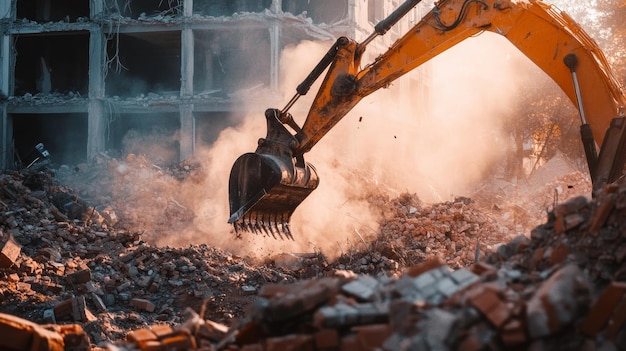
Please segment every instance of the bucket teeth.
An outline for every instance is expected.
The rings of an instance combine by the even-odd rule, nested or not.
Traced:
[[[241,237],[244,232],[250,232],[257,235],[261,235],[283,240],[294,240],[289,227],[289,215],[286,213],[269,213],[257,211],[253,211],[243,216],[233,223],[234,230],[237,237]]]

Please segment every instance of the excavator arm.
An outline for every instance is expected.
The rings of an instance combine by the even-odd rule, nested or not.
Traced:
[[[592,180],[595,189],[618,178],[622,173],[626,154],[623,111],[626,101],[622,88],[614,76],[602,51],[577,23],[564,13],[537,0],[442,0],[402,37],[372,63],[361,69],[361,59],[368,44],[377,36],[383,34],[421,0],[409,0],[375,27],[375,32],[361,43],[344,37],[338,39],[317,66],[297,89],[297,93],[284,109],[268,109],[265,114],[268,121],[268,137],[261,140],[255,154],[245,154],[237,160],[231,172],[230,185],[231,222],[238,229],[257,231],[274,235],[273,228],[281,229],[291,237],[288,227],[288,220],[296,206],[317,186],[319,180],[313,167],[305,162],[303,156],[353,108],[364,97],[387,86],[400,77],[466,39],[487,30],[504,36],[534,63],[552,78],[578,108],[581,118],[581,134]],[[327,66],[327,72],[301,129],[294,121],[288,111],[300,96],[306,94],[310,86]],[[254,188],[244,181],[265,168],[274,170],[268,172],[275,175],[273,183],[257,177]],[[296,133],[292,135],[284,125],[290,126]],[[598,156],[596,142],[601,144]],[[279,154],[283,156],[279,161],[274,157]]]

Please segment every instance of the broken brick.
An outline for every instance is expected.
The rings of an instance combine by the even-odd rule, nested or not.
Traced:
[[[151,330],[147,329],[138,329],[127,333],[126,338],[127,341],[138,343],[140,347],[142,345],[141,344],[147,341],[155,341],[159,339],[157,337]]]
[[[214,341],[220,341],[225,337],[228,332],[228,327],[222,324],[208,320],[207,320],[202,324],[200,325],[198,331],[198,335]]]
[[[338,347],[339,343],[339,332],[335,329],[322,329],[314,334],[314,342],[317,349],[330,349]]]
[[[131,300],[131,304],[136,308],[149,312],[154,312],[156,308],[155,304],[148,300],[139,298],[134,298]]]
[[[158,339],[162,339],[166,337],[172,336],[175,332],[173,328],[170,326],[166,324],[155,324],[150,327],[151,332],[155,334],[156,335]]]
[[[352,329],[356,334],[362,350],[373,350],[378,349],[382,346],[385,341],[391,334],[391,327],[387,324],[376,324],[372,325],[357,326],[352,328]]]
[[[491,286],[486,286],[482,289],[479,289],[472,294],[469,298],[470,303],[480,311],[496,328],[500,328],[509,318],[511,314],[506,304],[502,300],[501,293]]]
[[[268,338],[265,343],[265,350],[268,351],[313,351],[314,349],[313,339],[311,335],[297,334],[293,334],[284,336]]]
[[[21,252],[21,246],[14,240],[13,236],[9,236],[9,238],[2,244],[2,248],[0,250],[0,268],[8,268],[14,265]]]
[[[597,298],[590,310],[587,316],[580,326],[580,331],[586,335],[593,336],[603,329],[609,320],[612,313],[620,301],[626,295],[626,283],[620,282],[613,282],[607,286]]]
[[[182,350],[195,349],[196,345],[195,340],[192,336],[186,333],[178,333],[177,335],[166,337],[161,340],[162,345],[165,350]]]
[[[411,277],[416,277],[420,275],[425,272],[438,268],[444,265],[445,264],[438,259],[436,258],[432,258],[416,266],[411,267],[407,269],[406,274]]]
[[[624,295],[613,311],[612,315],[607,324],[607,326],[604,334],[609,338],[615,338],[621,329],[625,326],[626,322],[626,295]]]
[[[92,279],[91,270],[89,269],[83,269],[70,274],[66,277],[70,280],[69,281],[75,284],[78,284],[90,282]]]

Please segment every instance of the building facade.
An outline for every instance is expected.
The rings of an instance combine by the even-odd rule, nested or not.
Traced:
[[[222,129],[236,122],[259,91],[274,92],[280,89],[281,51],[304,40],[332,42],[341,35],[362,41],[373,32],[373,26],[401,4],[395,0],[124,0],[13,0],[0,2],[0,120],[0,168],[24,167],[36,144],[43,143],[55,163],[75,164],[89,161],[101,152],[124,153],[124,139],[131,133],[171,135],[163,147],[171,149],[172,158],[181,161],[192,155],[199,143],[210,144]],[[427,11],[421,4],[383,37],[368,46],[368,52],[382,52]],[[401,84],[412,84],[426,79],[410,79]],[[259,101],[261,116],[266,106],[263,101]]]

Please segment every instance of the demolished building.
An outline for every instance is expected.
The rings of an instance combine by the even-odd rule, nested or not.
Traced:
[[[62,0],[13,0],[0,3],[0,87],[1,93],[0,168],[25,167],[40,151],[34,147],[43,143],[56,162],[73,164],[88,161],[101,152],[122,150],[124,136],[131,131],[139,133],[162,133],[171,137],[166,143],[175,163],[193,154],[197,145],[211,142],[223,128],[242,119],[254,98],[260,117],[268,102],[253,92],[276,93],[279,89],[292,90],[296,87],[280,87],[280,55],[285,48],[304,40],[333,41],[342,34],[360,41],[372,32],[374,24],[399,5],[399,1],[367,0],[318,1],[286,0],[233,1],[153,0],[96,0],[84,1]],[[419,6],[375,45],[385,48],[426,11]],[[418,87],[416,78],[405,82]]]

